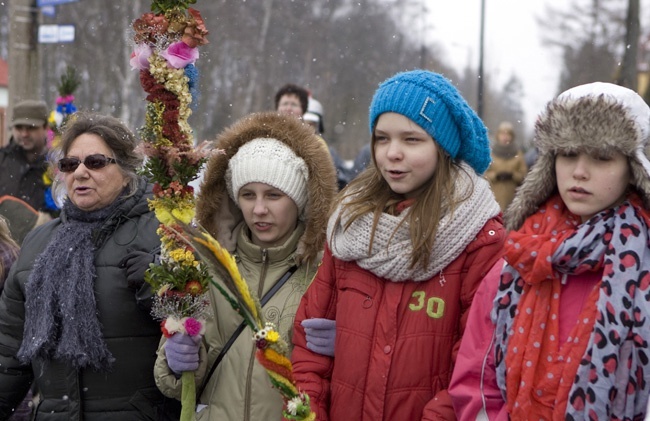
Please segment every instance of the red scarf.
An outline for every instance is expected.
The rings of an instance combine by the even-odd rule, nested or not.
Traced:
[[[561,275],[553,270],[551,258],[558,247],[572,234],[580,223],[580,219],[568,211],[560,197],[556,196],[545,203],[539,212],[528,218],[520,230],[511,232],[506,245],[506,261],[519,272],[525,283],[521,298],[517,306],[518,312],[513,325],[514,333],[510,339],[506,361],[507,372],[506,383],[508,409],[512,419],[564,419],[568,395],[582,356],[586,350],[597,312],[596,304],[600,289],[595,288],[584,305],[578,320],[584,320],[574,326],[569,336],[572,341],[559,344],[559,301],[561,286]]]
[[[638,196],[632,195],[620,206],[602,211],[583,224],[568,211],[558,196],[551,198],[533,215],[528,218],[520,230],[510,233],[505,252],[508,264],[503,270],[495,303],[497,336],[495,355],[498,383],[506,392],[506,402],[511,419],[542,419],[549,420],[582,419],[604,420],[615,419],[643,419],[650,394],[648,346],[650,327],[642,321],[650,320],[650,302],[645,298],[650,292],[650,218]],[[602,280],[582,305],[582,310],[566,341],[559,344],[559,308],[562,277],[596,270],[602,272]]]

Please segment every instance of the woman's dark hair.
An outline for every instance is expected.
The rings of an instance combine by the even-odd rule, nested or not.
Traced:
[[[306,113],[308,108],[309,94],[307,90],[297,85],[293,84],[286,84],[278,90],[275,96],[275,109],[277,110],[280,100],[284,95],[295,95],[299,98],[301,105],[302,110],[302,114]]]

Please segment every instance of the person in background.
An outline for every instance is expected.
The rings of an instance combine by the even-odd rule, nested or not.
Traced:
[[[372,164],[372,152],[370,143],[366,143],[359,151],[357,155],[354,160],[351,172],[351,177],[354,178],[364,171],[368,166]]]
[[[0,216],[0,292],[4,286],[4,283],[7,278],[12,265],[17,258],[19,251],[19,244],[13,239],[7,223],[4,217]],[[8,419],[10,421],[27,421],[31,419],[32,409],[33,404],[32,399],[32,392],[30,388],[25,397]]]
[[[494,141],[491,146],[492,154],[492,163],[484,175],[489,181],[493,192],[498,203],[503,211],[509,206],[514,196],[516,188],[521,184],[528,171],[523,153],[515,141],[514,126],[509,122],[503,122],[499,124]]]
[[[276,92],[275,101],[276,111],[281,114],[294,116],[300,120],[305,122],[311,127],[317,126],[309,121],[304,121],[304,116],[309,110],[309,104],[312,103],[312,111],[308,114],[309,118],[313,120],[315,116],[319,116],[318,131],[314,130],[318,134],[322,144],[330,153],[331,159],[335,161],[335,165],[337,169],[337,185],[341,185],[346,182],[347,178],[345,172],[340,172],[339,167],[344,169],[344,164],[334,149],[330,147],[322,137],[322,133],[324,129],[322,122],[322,105],[317,101],[313,103],[309,91],[301,87],[294,84],[286,84]]]
[[[477,415],[497,420],[543,419],[548,420],[641,420],[645,417],[650,387],[650,360],[648,352],[650,308],[648,274],[650,270],[650,164],[647,153],[650,142],[650,108],[636,92],[614,84],[597,82],[571,88],[550,101],[536,123],[534,140],[540,155],[505,214],[509,234],[505,247],[505,262],[500,278],[486,280],[480,287],[469,315],[450,389],[459,420],[476,420]]]
[[[286,342],[290,345],[294,318],[300,299],[314,276],[321,259],[328,213],[335,194],[335,170],[321,141],[310,128],[297,119],[288,119],[275,111],[245,116],[221,133],[216,142],[216,147],[226,152],[211,156],[197,204],[197,220],[235,257],[239,269],[249,287],[261,299],[264,319],[275,324]],[[207,322],[203,343],[178,333],[163,342],[159,349],[155,372],[156,382],[164,395],[180,399],[182,386],[178,373],[196,370],[198,420],[281,420],[283,401],[272,385],[264,368],[257,363],[254,356],[256,349],[250,328],[238,329],[244,320],[211,284],[210,295],[214,317]]]
[[[21,245],[25,237],[32,229],[52,219],[47,213],[37,211],[27,203],[20,199],[10,195],[0,196],[0,216],[4,217],[14,241],[19,245]]]
[[[48,188],[44,181],[44,174],[47,169],[47,162],[46,157],[48,150],[47,145],[48,109],[45,102],[36,100],[24,100],[16,104],[12,110],[11,135],[8,145],[0,150],[0,196],[9,195],[21,199],[37,211],[52,214],[56,214],[57,209],[52,203]]]
[[[538,156],[538,151],[536,147],[532,146],[525,152],[524,157],[527,168],[530,170],[536,161]]]
[[[309,99],[307,112],[303,116],[303,121],[312,127],[317,135],[324,139],[323,136],[324,131],[323,112],[322,104],[311,96],[310,95]],[[336,169],[337,175],[338,190],[342,189],[349,183],[349,170],[345,165],[344,161],[340,157],[336,149],[328,144],[328,148]]]
[[[13,240],[6,221],[4,217],[0,216],[0,291],[2,290],[5,281],[12,266],[18,255],[19,249],[19,245]]]
[[[278,113],[296,116],[298,118],[302,117],[305,112],[307,112],[309,95],[308,91],[301,87],[294,84],[286,84],[277,91],[275,97],[275,108]]]
[[[141,420],[154,419],[170,411],[163,396],[156,388],[153,371],[160,334],[159,323],[152,319],[146,306],[138,304],[152,296],[143,276],[161,242],[156,232],[159,224],[148,204],[152,189],[145,179],[136,174],[143,158],[136,152],[137,139],[119,120],[107,116],[92,114],[79,114],[66,127],[57,150],[60,175],[55,182],[55,190],[63,189],[66,195],[60,217],[34,229],[24,240],[20,253],[9,274],[0,298],[0,417],[6,419],[23,398],[32,383],[36,384],[40,397],[34,418],[41,420]]]
[[[314,131],[317,135],[322,136],[325,130],[324,128],[323,115],[323,108],[321,103],[317,100],[311,96],[309,96],[308,105],[307,111],[303,115],[303,121],[312,127]]]
[[[454,420],[452,403],[446,391],[454,364],[455,350],[465,328],[465,319],[476,289],[500,258],[505,234],[501,221],[500,210],[487,181],[480,176],[490,164],[490,154],[486,128],[452,84],[440,74],[422,70],[395,74],[380,85],[371,102],[369,116],[373,165],[354,180],[339,194],[337,205],[329,220],[325,253],[317,274],[302,300],[294,324],[293,369],[298,388],[307,392],[318,420]],[[335,339],[322,342],[326,330],[335,330]]]

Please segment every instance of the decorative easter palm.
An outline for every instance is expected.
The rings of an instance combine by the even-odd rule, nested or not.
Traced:
[[[207,31],[200,13],[188,6],[197,0],[152,0],[151,13],[146,13],[133,22],[134,36],[134,51],[131,57],[131,67],[140,72],[140,82],[147,95],[145,126],[139,130],[148,159],[142,171],[154,184],[154,197],[149,203],[160,223],[158,233],[161,239],[161,264],[150,267],[145,277],[156,293],[152,313],[161,323],[163,334],[168,337],[176,333],[193,336],[203,334],[209,306],[207,290],[209,276],[204,266],[195,258],[194,251],[181,237],[182,229],[176,220],[188,223],[194,218],[195,201],[193,189],[189,185],[206,159],[203,153],[194,149],[193,133],[188,121],[196,91],[198,72],[194,64],[199,56],[198,47],[207,43]],[[182,421],[194,420],[196,402],[194,372],[182,372]]]
[[[74,67],[68,65],[64,74],[61,75],[57,87],[58,95],[56,99],[56,107],[50,114],[48,118],[48,131],[47,135],[48,145],[48,150],[52,150],[59,145],[62,131],[69,118],[77,111],[74,101],[74,92],[82,82]],[[58,212],[59,206],[52,194],[52,188],[53,180],[57,177],[58,171],[55,166],[50,165],[43,175],[43,182],[46,187],[45,196],[45,208],[51,212]]]
[[[198,46],[206,44],[207,31],[199,12],[189,7],[197,0],[152,0],[151,13],[146,13],[134,22],[134,51],[131,57],[131,66],[140,72],[141,85],[147,94],[146,122],[140,133],[148,159],[142,172],[154,182],[154,198],[149,202],[161,224],[158,231],[161,238],[161,264],[150,267],[145,279],[157,293],[152,312],[155,317],[161,320],[163,334],[168,337],[176,333],[194,335],[203,334],[209,304],[207,296],[208,282],[212,283],[244,318],[255,334],[255,340],[258,348],[257,359],[266,369],[274,386],[279,390],[287,403],[285,417],[294,420],[314,420],[315,416],[310,409],[308,395],[298,392],[292,374],[287,345],[271,323],[264,323],[258,298],[250,292],[231,255],[203,229],[191,227],[195,206],[193,189],[187,184],[197,176],[197,172],[206,159],[202,152],[193,148],[192,131],[187,120],[191,113],[190,106],[196,95],[198,73],[194,63],[198,57]],[[182,377],[182,421],[193,420],[196,400],[194,372],[183,372]],[[223,284],[215,282],[210,276],[222,280]]]
[[[49,127],[53,134],[53,138],[51,146],[57,146],[61,131],[70,116],[78,110],[74,104],[74,93],[81,83],[81,79],[76,70],[73,66],[67,65],[65,73],[61,75],[57,88],[58,96],[56,99],[56,108],[50,114],[48,119]]]
[[[283,412],[284,417],[291,420],[306,421],[315,421],[315,413],[311,412],[309,396],[298,391],[292,372],[292,365],[289,359],[289,353],[288,346],[276,329],[273,323],[264,321],[259,300],[249,289],[247,283],[243,278],[232,255],[223,248],[205,229],[178,222],[183,231],[181,236],[196,252],[212,277],[210,281],[228,301],[234,309],[240,313],[253,332],[257,348],[256,356],[257,360],[265,369],[273,386],[278,389],[287,406]],[[214,282],[218,278],[221,282]]]

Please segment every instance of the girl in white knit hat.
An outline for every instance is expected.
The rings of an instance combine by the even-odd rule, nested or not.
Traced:
[[[480,177],[490,163],[489,143],[484,125],[450,82],[440,74],[418,70],[397,74],[380,85],[371,103],[369,120],[372,137],[372,165],[342,191],[327,230],[327,247],[317,276],[305,295],[297,313],[293,355],[294,373],[299,387],[308,393],[318,420],[425,420],[454,419],[454,413],[447,390],[454,361],[454,351],[464,330],[466,314],[478,285],[499,258],[505,235],[499,208],[486,180]]]
[[[570,89],[551,101],[536,123],[534,140],[541,154],[517,193],[505,216],[510,233],[505,247],[505,264],[499,282],[485,282],[477,292],[459,354],[450,390],[460,420],[475,420],[480,413],[492,419],[535,420],[638,420],[644,417],[650,389],[650,237],[648,230],[650,223],[650,163],[647,157],[650,128],[650,108],[635,91],[608,83],[592,83]]]
[[[273,322],[290,345],[294,317],[299,301],[314,276],[322,255],[328,212],[335,194],[335,171],[327,149],[312,129],[294,117],[271,112],[248,115],[219,134],[215,147],[224,151],[211,156],[197,202],[197,218],[203,227],[235,256],[239,269],[250,288],[261,300],[265,320]],[[280,420],[284,403],[279,393],[273,388],[264,368],[256,362],[254,355],[256,349],[250,328],[245,326],[242,318],[214,286],[210,286],[211,300],[214,316],[208,323],[202,344],[193,342],[190,337],[178,338],[175,334],[160,348],[155,370],[156,383],[165,395],[181,399],[181,383],[176,373],[196,370],[197,382],[198,420]]]

